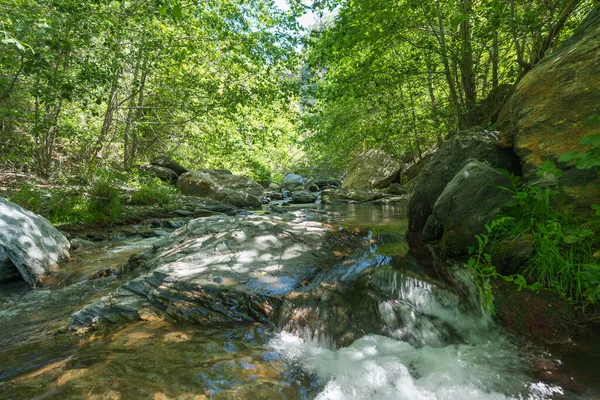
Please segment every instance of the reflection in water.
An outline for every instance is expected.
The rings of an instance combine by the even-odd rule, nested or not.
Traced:
[[[82,336],[56,333],[68,323],[71,314],[120,286],[126,278],[115,276],[89,281],[85,279],[101,269],[121,267],[131,255],[151,246],[154,239],[108,243],[99,248],[73,252],[76,259],[60,274],[47,283],[46,290],[32,291],[24,284],[3,285],[0,294],[0,398],[195,399],[213,398],[234,399],[492,399],[520,398],[536,399],[559,398],[564,390],[557,380],[542,380],[532,372],[531,355],[540,351],[520,348],[508,340],[474,304],[469,275],[459,268],[450,268],[447,276],[441,276],[431,250],[406,241],[406,207],[352,205],[322,206],[309,213],[309,218],[329,223],[333,229],[361,230],[366,245],[362,251],[340,255],[340,263],[324,267],[309,281],[286,299],[278,325],[247,323],[203,325],[156,319],[98,331]],[[598,392],[598,383],[590,379],[580,391],[582,399]],[[579,398],[574,392],[566,392],[564,398]],[[583,367],[595,370],[593,362]]]

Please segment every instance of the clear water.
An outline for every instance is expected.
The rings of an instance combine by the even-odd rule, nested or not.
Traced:
[[[569,347],[541,348],[517,342],[498,328],[476,305],[472,292],[457,292],[435,271],[436,258],[425,248],[410,247],[404,238],[406,226],[405,207],[348,205],[343,207],[321,206],[310,217],[330,224],[333,229],[372,231],[364,236],[365,247],[317,276],[296,301],[289,301],[283,306],[287,313],[278,327],[251,323],[204,326],[156,319],[98,331],[82,336],[56,333],[68,323],[71,314],[123,283],[119,276],[89,281],[84,279],[103,268],[120,267],[132,255],[152,245],[152,239],[106,243],[101,247],[74,253],[75,260],[43,290],[31,291],[23,284],[4,285],[0,290],[0,398],[113,399],[143,398],[158,399],[182,398],[265,399],[591,399],[600,397],[600,384],[596,375],[600,362],[600,340]],[[459,268],[450,268],[450,278],[469,288],[470,275]]]

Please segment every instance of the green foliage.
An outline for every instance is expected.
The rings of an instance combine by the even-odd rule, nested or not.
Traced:
[[[148,177],[144,178],[140,178],[141,182],[139,186],[132,196],[131,203],[135,205],[152,205],[157,204],[163,206],[171,204],[173,195],[177,193],[177,191],[174,187],[164,183],[157,178],[153,177]]]
[[[109,221],[118,219],[121,215],[123,211],[122,199],[120,190],[115,186],[113,181],[106,179],[98,179],[92,186],[89,193],[90,198],[88,207],[90,213],[91,213],[101,220]]]
[[[516,283],[520,289],[525,288],[535,290],[550,289],[575,302],[583,305],[596,303],[600,298],[600,234],[600,220],[597,215],[587,220],[580,220],[559,205],[557,199],[559,191],[547,187],[532,185],[524,186],[519,177],[507,174],[512,184],[507,190],[513,194],[513,198],[506,203],[506,208],[487,228],[487,234],[478,237],[479,246],[474,252],[469,262],[479,277],[490,277],[496,274],[490,255],[502,238],[511,238],[527,235],[533,236],[533,254],[521,274],[503,278],[508,281]],[[546,162],[539,172],[540,176],[550,174],[558,178],[563,172],[550,162]],[[484,302],[491,295],[485,285],[487,281],[480,278],[479,282]]]

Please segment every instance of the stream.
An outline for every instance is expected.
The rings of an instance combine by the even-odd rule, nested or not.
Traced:
[[[0,399],[124,399],[135,398],[162,399],[398,399],[417,400],[444,399],[600,399],[600,383],[596,375],[600,353],[600,340],[596,338],[570,346],[545,347],[517,340],[494,323],[491,317],[481,310],[469,271],[459,265],[448,265],[449,276],[439,275],[439,262],[431,248],[409,244],[404,236],[407,228],[406,209],[400,205],[349,205],[345,206],[322,206],[307,213],[308,218],[330,224],[333,229],[367,231],[362,247],[342,261],[319,272],[304,292],[283,302],[281,318],[275,323],[240,322],[205,325],[156,318],[102,329],[81,335],[63,332],[73,313],[114,290],[125,281],[120,275],[91,280],[85,279],[102,269],[122,267],[131,256],[152,247],[157,238],[132,237],[122,240],[106,241],[93,248],[75,251],[63,272],[43,288],[33,291],[22,281],[0,287]],[[448,280],[459,282],[460,291],[448,285]]]

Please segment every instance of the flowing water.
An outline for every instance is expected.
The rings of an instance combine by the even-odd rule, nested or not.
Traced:
[[[130,239],[105,243],[96,248],[74,252],[74,260],[42,290],[31,291],[21,282],[0,287],[0,398],[28,399],[67,398],[126,399],[130,398],[173,399],[278,399],[600,399],[600,384],[596,375],[600,345],[598,339],[572,349],[540,347],[519,342],[498,328],[489,316],[479,309],[470,273],[459,265],[442,268],[432,249],[406,242],[405,234],[407,223],[403,206],[350,206],[325,207],[309,212],[310,217],[330,224],[334,230],[367,230],[363,248],[345,256],[343,261],[322,270],[310,283],[285,301],[278,324],[239,323],[206,325],[151,319],[78,336],[63,332],[71,314],[124,283],[118,275],[87,281],[96,271],[123,266],[131,255],[150,247],[155,239]]]

